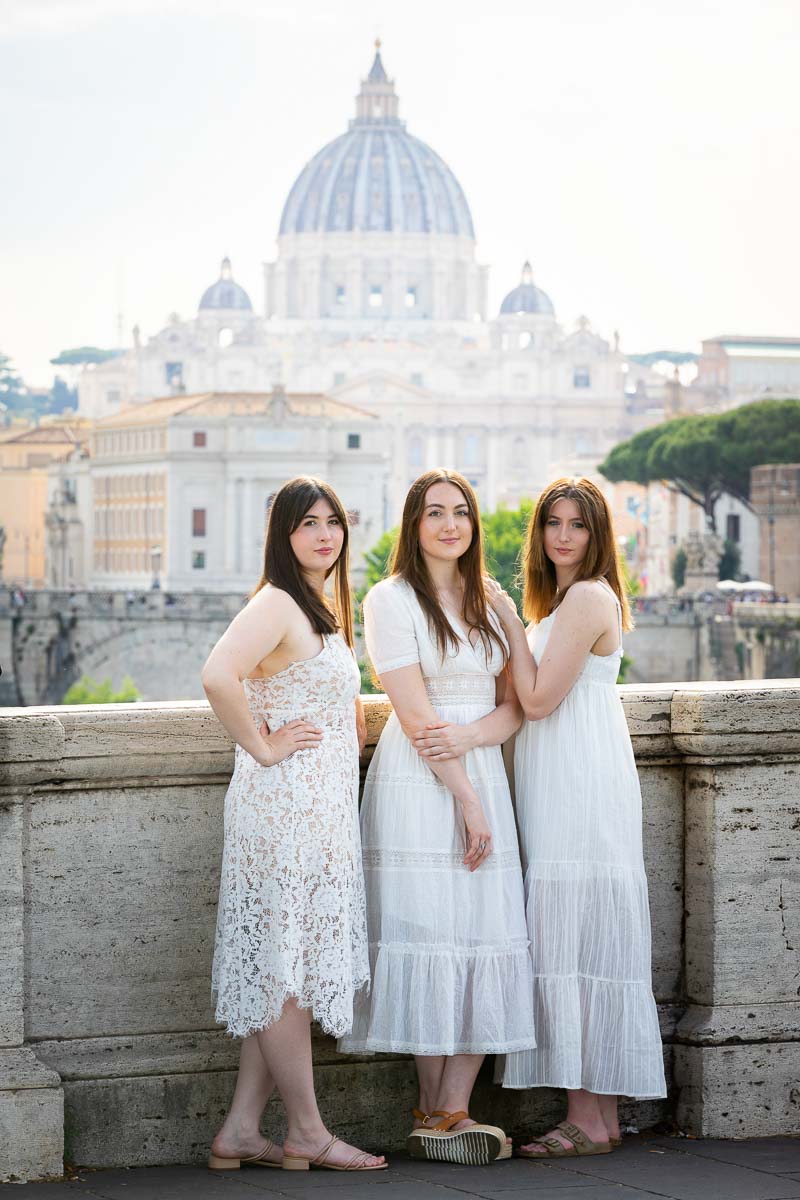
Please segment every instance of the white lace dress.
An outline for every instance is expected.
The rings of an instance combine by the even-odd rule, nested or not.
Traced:
[[[505,1087],[550,1086],[651,1099],[666,1096],[659,1023],[651,986],[651,942],[647,883],[643,863],[641,794],[628,728],[616,686],[622,646],[605,658],[590,653],[576,682],[556,710],[543,720],[524,723],[514,746],[516,803],[526,875],[527,914],[533,960],[537,1049],[507,1056],[502,1080]],[[531,640],[536,661],[540,662],[557,616],[555,612],[536,625]]]
[[[517,833],[500,746],[470,750],[463,765],[480,798],[492,832],[494,852],[473,874],[464,865],[464,827],[453,798],[408,741],[394,712],[383,730],[368,772],[362,801],[361,822],[372,977],[371,993],[356,997],[353,1031],[339,1042],[344,1052],[408,1052],[421,1055],[497,1052],[533,1046],[532,983]],[[412,588],[393,577],[374,586],[365,602],[365,633],[370,658],[378,674],[419,662],[431,702],[442,718],[458,723],[472,722],[495,708],[495,684],[503,662],[496,647],[488,659],[480,642],[473,649],[464,633],[457,652],[442,659]]]
[[[369,981],[363,880],[358,821],[358,754],[354,701],[361,685],[357,664],[342,635],[324,635],[322,650],[316,657],[293,664],[270,678],[244,680],[247,701],[257,725],[265,718],[272,729],[299,717],[313,721],[325,731],[321,746],[298,751],[273,767],[262,767],[237,744],[233,776],[225,800],[225,831],[212,985],[217,1000],[216,1017],[233,1035],[244,1037],[275,1022],[288,998],[295,997],[330,1035],[338,1036],[351,1029],[354,993]]]

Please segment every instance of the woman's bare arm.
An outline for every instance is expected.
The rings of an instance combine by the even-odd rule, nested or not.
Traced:
[[[271,588],[262,588],[235,618],[212,650],[202,671],[201,680],[211,707],[233,740],[262,765],[271,765],[285,756],[283,744],[275,745],[259,733],[247,704],[242,682],[285,638],[297,616],[297,606],[285,592]],[[293,750],[318,744],[321,736],[309,722],[291,722],[296,734],[292,738]]]
[[[463,757],[468,751],[480,747],[501,745],[519,729],[523,715],[511,678],[510,665],[496,678],[496,707],[492,712],[476,721],[461,725],[438,719],[417,732],[412,739],[413,744],[423,758],[430,763]]]

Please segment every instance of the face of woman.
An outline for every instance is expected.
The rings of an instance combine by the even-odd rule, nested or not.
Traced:
[[[430,486],[426,492],[424,510],[418,526],[419,543],[424,555],[436,559],[448,561],[457,560],[470,546],[473,536],[473,525],[466,500],[460,489],[450,482],[442,481]]]
[[[561,498],[552,505],[544,526],[544,546],[547,557],[558,567],[577,570],[585,557],[589,546],[590,534],[582,519],[579,507],[573,499]]]
[[[326,572],[336,561],[341,551],[344,539],[344,530],[338,517],[328,501],[321,497],[305,514],[296,530],[289,537],[290,544],[302,570],[308,573]]]

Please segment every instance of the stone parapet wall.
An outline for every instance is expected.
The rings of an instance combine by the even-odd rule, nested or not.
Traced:
[[[238,1047],[214,1026],[209,983],[222,837],[222,804],[233,760],[231,743],[206,705],[189,702],[89,708],[0,709],[0,972],[0,1179],[58,1176],[63,1161],[99,1166],[186,1162],[202,1158],[231,1097]],[[653,929],[653,974],[671,1090],[667,1101],[626,1105],[627,1117],[643,1125],[671,1116],[696,1135],[729,1136],[798,1132],[800,1117],[800,680],[752,684],[680,684],[621,688],[643,789],[645,846]],[[328,1037],[314,1036],[320,1104],[339,1133],[369,1147],[396,1148],[404,1140],[414,1096],[413,1063],[404,1056],[341,1057]],[[473,1108],[519,1134],[560,1112],[555,1091],[504,1092],[493,1086],[487,1062]],[[369,737],[365,765],[390,709],[384,697],[366,697]],[[275,1100],[266,1115],[269,1132],[279,1135],[283,1113]]]

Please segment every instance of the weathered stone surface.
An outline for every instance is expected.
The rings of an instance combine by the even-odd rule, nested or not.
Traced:
[[[60,1176],[62,1170],[63,1126],[63,1093],[58,1075],[36,1058],[30,1048],[0,1049],[0,1181],[36,1179]]]
[[[796,680],[771,680],[733,683],[692,684],[685,690],[675,692],[672,703],[672,730],[675,747],[683,753],[697,757],[742,757],[773,754],[800,753],[800,683]]]
[[[675,1032],[676,1039],[698,1045],[719,1045],[741,1043],[800,1041],[800,1001],[779,1004],[759,1003],[751,1006],[743,1005],[692,1006],[682,1015]]]
[[[3,981],[0,987],[0,1047],[20,1045],[23,1039],[23,987],[24,983],[23,934],[24,901],[23,888],[23,832],[24,812],[21,804],[7,804],[0,794],[0,961]]]
[[[222,841],[222,787],[155,787],[39,794],[31,805],[28,909],[30,924],[29,1036],[38,1039],[209,1028],[213,1025],[209,985]]]
[[[671,726],[671,705],[675,684],[665,684],[644,688],[634,685],[622,685],[619,689],[637,761],[655,757],[671,756],[675,754]]]
[[[791,760],[774,763],[725,764],[687,768],[686,885],[686,962],[688,995],[696,1004],[746,1004],[796,1000],[800,982],[800,763]]]
[[[675,1078],[680,1090],[676,1115],[679,1125],[703,1137],[753,1137],[800,1133],[800,1042],[789,1043],[716,1047],[679,1045],[675,1046]]]
[[[676,949],[681,943],[683,916],[683,769],[677,766],[649,765],[645,763],[640,768],[643,808],[643,844],[651,913],[653,976],[654,993],[658,1001],[675,1001],[679,998],[682,979],[682,960]]]

